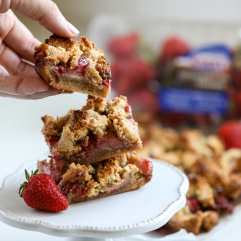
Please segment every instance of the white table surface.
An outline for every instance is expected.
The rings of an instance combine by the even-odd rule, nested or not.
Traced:
[[[18,100],[7,98],[0,98],[0,160],[2,164],[0,171],[0,183],[5,176],[13,172],[23,163],[35,157],[40,156],[48,152],[48,150],[41,132],[42,123],[40,117],[46,114],[53,115],[54,117],[64,115],[70,109],[80,109],[85,103],[86,95],[76,93],[69,95],[60,95],[41,100],[31,101]],[[0,241],[14,241],[18,240],[31,241],[56,241],[67,240],[67,238],[60,238],[39,233],[16,229],[0,222]],[[235,214],[231,217],[232,221],[227,223],[224,227],[215,234],[212,235],[212,238],[206,240],[213,241],[225,241],[230,240],[235,241],[241,240],[241,229],[239,228],[241,219],[241,212]]]

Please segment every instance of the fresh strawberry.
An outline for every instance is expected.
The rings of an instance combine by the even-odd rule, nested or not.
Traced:
[[[227,149],[232,148],[241,148],[241,122],[239,121],[227,121],[222,124],[219,129],[218,132],[219,137],[223,140],[225,144]]]
[[[129,59],[121,59],[117,60],[114,64],[113,63],[111,68],[112,72],[112,78],[113,82],[112,85],[114,89],[120,93],[125,94],[126,94],[131,91],[136,91],[137,88],[141,86],[146,85],[146,83],[154,79],[156,74],[154,67],[149,64],[139,59],[131,58]]]
[[[183,54],[189,51],[190,49],[190,48],[186,42],[180,38],[175,36],[167,39],[163,44],[161,50],[161,58],[164,60],[168,60]]]
[[[24,199],[25,203],[32,208],[36,209],[41,210],[56,212],[66,210],[68,207],[68,202],[65,196],[61,193],[53,179],[50,175],[44,174],[38,174],[37,175],[38,171],[37,169],[33,174],[33,170],[30,177],[29,173],[25,169],[25,174],[27,181],[24,182],[20,187],[19,192],[20,196]]]
[[[136,52],[138,48],[139,36],[137,33],[129,33],[129,34],[122,36],[113,38],[108,44],[108,47],[111,53],[115,55],[117,57],[125,57],[132,56]]]
[[[157,95],[145,87],[143,87],[130,94],[128,97],[128,101],[132,107],[133,106],[136,107],[141,106],[141,108],[148,111],[155,112],[159,111],[158,100]]]

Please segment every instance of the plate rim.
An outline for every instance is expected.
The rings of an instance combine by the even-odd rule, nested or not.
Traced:
[[[78,237],[101,237],[97,234],[103,234],[100,236],[107,237],[119,237],[122,232],[121,236],[134,235],[133,230],[141,230],[137,233],[142,233],[150,231],[147,227],[153,226],[153,230],[163,225],[177,212],[185,205],[186,201],[186,194],[188,190],[189,186],[189,182],[187,176],[181,171],[176,167],[164,161],[152,158],[147,158],[148,160],[160,163],[167,166],[173,170],[181,176],[182,181],[177,190],[178,194],[177,199],[168,205],[163,211],[155,217],[151,219],[137,223],[123,226],[115,227],[100,227],[77,225],[59,225],[53,224],[39,220],[34,220],[30,218],[21,218],[13,215],[9,213],[2,208],[0,203],[0,220],[9,225],[17,228],[30,230],[37,231],[45,233],[56,236],[63,236]],[[31,163],[39,159],[46,159],[47,155],[35,158],[22,164],[17,170],[3,178],[2,183],[0,187],[0,193],[5,188],[7,179],[15,175],[19,172],[26,166]],[[127,235],[123,235],[124,232]]]

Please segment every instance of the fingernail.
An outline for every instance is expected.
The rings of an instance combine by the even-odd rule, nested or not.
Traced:
[[[50,86],[48,84],[47,86],[41,89],[36,91],[37,92],[41,92],[48,91]]]
[[[78,34],[79,32],[73,25],[66,20],[66,25],[69,30],[74,34]]]

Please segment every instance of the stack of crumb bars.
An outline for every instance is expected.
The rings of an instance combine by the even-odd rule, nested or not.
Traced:
[[[54,87],[63,89],[67,85],[66,89],[85,93],[89,93],[86,105],[79,110],[70,110],[65,116],[55,119],[51,116],[46,115],[41,118],[44,124],[42,131],[51,153],[50,160],[38,161],[37,165],[39,172],[49,174],[54,180],[58,187],[68,200],[69,204],[77,203],[96,199],[135,190],[141,187],[151,180],[153,167],[151,162],[138,156],[135,151],[142,148],[142,144],[138,130],[138,124],[133,120],[131,108],[124,96],[117,97],[108,102],[103,99],[103,93],[95,89],[102,88],[106,89],[106,83],[110,83],[110,79],[104,79],[106,76],[110,78],[110,72],[108,60],[103,56],[103,51],[96,49],[94,44],[89,40],[83,38],[78,42],[72,39],[67,39],[56,36],[52,37],[36,48],[35,60],[37,73],[49,83],[54,82]],[[87,83],[93,81],[92,87],[83,85],[83,83]],[[105,60],[101,68],[97,65]],[[82,85],[75,85],[79,80]],[[98,86],[98,79],[102,78]],[[91,88],[93,89],[92,95],[90,95]],[[104,75],[105,71],[109,75]]]

